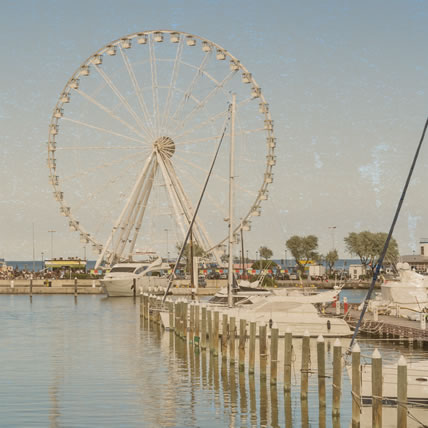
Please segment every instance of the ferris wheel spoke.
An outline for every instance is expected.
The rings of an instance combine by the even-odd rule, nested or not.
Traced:
[[[236,73],[235,69],[227,75],[213,90],[194,107],[176,127],[174,130],[175,131],[178,129],[183,128],[185,124],[188,120],[194,116],[194,114],[206,107],[209,101],[219,90],[223,89],[226,84],[231,80]]]
[[[134,163],[128,164],[124,167],[123,171],[128,171],[130,166],[134,165],[141,162],[141,157],[136,157],[135,153],[132,154],[122,157],[111,162],[107,162],[96,166],[92,168],[85,169],[84,171],[80,171],[70,176],[66,176],[61,179],[65,183],[73,180],[77,178],[81,178],[87,175],[110,167],[116,164],[119,164],[125,161],[130,159],[134,159]],[[110,178],[111,181],[114,178]]]
[[[218,140],[223,135],[221,134],[210,137],[206,137],[198,139],[191,140],[187,140],[182,142],[176,143],[176,146],[189,145],[196,144],[209,141],[213,141]],[[254,128],[256,129],[245,130],[235,133],[235,136],[242,136],[251,134],[263,131],[265,129],[263,128]],[[230,135],[230,133],[225,133],[225,137],[231,136]]]
[[[208,173],[208,169],[206,169],[200,166],[200,165],[190,161],[178,155],[173,156],[180,160],[184,163],[190,166],[195,169],[197,169],[205,173],[206,174]],[[252,196],[256,196],[258,192],[254,192],[244,188],[238,184],[236,183],[235,182],[235,187],[242,192],[248,193]],[[225,183],[228,183],[228,178],[222,177],[215,173],[212,173],[212,177],[213,177]],[[182,171],[185,171],[184,167],[183,169],[179,168],[176,168]]]
[[[209,59],[211,58],[211,51],[206,53],[201,63],[197,69],[195,74],[191,82],[187,88],[184,92],[174,113],[172,116],[172,119],[176,119],[179,114],[190,97],[196,84],[201,76],[202,76]]]
[[[182,132],[182,133],[175,136],[174,140],[177,141],[183,137],[187,135],[190,135],[200,129],[203,128],[210,123],[212,123],[221,118],[225,116],[229,113],[229,109],[227,109],[219,113],[215,114],[202,122],[196,126],[187,130],[188,131]],[[224,128],[224,124],[223,122],[223,126]]]
[[[141,89],[132,66],[127,55],[120,45],[119,46],[121,55],[126,67],[131,81],[137,96],[138,101],[146,122],[148,125],[149,123],[153,126]],[[144,127],[147,134],[153,139],[155,138],[152,132]]]
[[[168,89],[168,93],[163,114],[162,116],[161,127],[165,127],[166,122],[170,111],[172,95],[174,91],[179,73],[180,67],[180,60],[182,55],[183,49],[183,42],[181,37],[178,43],[178,45],[175,59],[169,87]]]
[[[153,37],[150,37],[149,40],[150,65],[151,70],[152,84],[153,108],[153,114],[155,118],[156,133],[156,137],[160,137],[160,126],[159,107],[157,73],[157,67],[155,54],[154,43]]]
[[[93,104],[105,112],[111,117],[121,123],[129,129],[134,133],[142,138],[145,138],[143,134],[136,129],[130,124],[115,114],[109,109],[101,103],[99,102],[88,94],[79,89],[75,89],[75,91],[84,97]]]
[[[97,65],[95,65],[95,68],[120,101],[129,113],[134,119],[143,132],[145,132],[144,124],[141,121],[139,117],[132,108],[129,104],[128,102],[104,71]]]
[[[100,131],[106,133],[120,137],[130,141],[134,141],[139,143],[148,145],[148,143],[139,139],[138,139],[121,134],[111,130],[93,125],[92,125],[88,123],[73,119],[65,117],[63,117],[63,120],[67,121],[86,127]]]

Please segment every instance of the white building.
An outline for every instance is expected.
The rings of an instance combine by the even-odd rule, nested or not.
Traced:
[[[352,264],[350,265],[349,266],[349,275],[351,279],[359,279],[360,277],[361,276],[366,274],[366,270],[363,264]]]

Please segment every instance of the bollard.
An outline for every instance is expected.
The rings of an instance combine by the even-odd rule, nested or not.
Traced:
[[[284,389],[287,393],[291,391],[291,372],[292,350],[292,332],[288,326],[285,333],[284,341],[285,345],[284,358]]]
[[[278,339],[279,333],[278,329],[275,324],[274,324],[271,330],[271,368],[270,381],[271,385],[276,385],[277,381],[278,351]]]
[[[325,369],[325,343],[324,339],[322,335],[320,335],[317,340],[317,354],[318,376],[318,383],[319,403],[319,407],[325,408],[326,404]]]
[[[382,385],[383,381],[382,376],[382,359],[380,353],[376,347],[372,355],[372,428],[382,428]]]
[[[333,348],[333,397],[332,414],[333,418],[340,417],[340,407],[341,385],[342,367],[341,363],[342,355],[342,348],[339,339],[336,339]]]
[[[241,372],[245,370],[245,353],[246,331],[246,320],[240,318],[239,344],[239,371],[242,371]]]
[[[341,305],[339,296],[337,296],[336,304],[335,309],[336,307],[336,315],[340,315],[341,311]]]
[[[352,428],[359,428],[360,426],[361,398],[361,376],[360,353],[360,346],[356,342],[352,350]]]
[[[260,375],[261,379],[266,379],[266,373],[267,351],[267,346],[266,325],[260,325],[259,328],[259,342],[260,364]]]
[[[77,288],[77,279],[75,276],[74,281],[74,296],[76,297],[78,293]]]
[[[310,336],[308,331],[306,330],[303,337],[302,342],[302,351],[301,374],[301,399],[307,399],[308,393],[309,366],[310,364]]]
[[[201,314],[201,347],[204,351],[206,349],[207,329],[207,309],[205,305],[202,305]]]
[[[397,427],[403,428],[407,428],[407,363],[404,357],[401,355],[398,362],[397,371],[398,371],[397,376]]]
[[[235,324],[236,320],[235,317],[230,317],[229,324],[229,359],[230,365],[234,365],[235,363],[235,336],[236,338],[235,331]]]
[[[422,330],[426,330],[426,315],[425,313],[421,313],[420,318],[420,327]]]
[[[222,358],[223,360],[227,360],[227,351],[228,331],[228,316],[227,314],[223,314],[222,319],[222,327],[221,346]]]
[[[373,308],[373,320],[376,322],[378,322],[378,308],[379,307],[375,306]]]
[[[254,374],[255,370],[255,353],[256,333],[256,322],[250,322],[250,328],[249,349],[249,374]]]

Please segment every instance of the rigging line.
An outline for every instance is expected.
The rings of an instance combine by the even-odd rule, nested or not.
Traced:
[[[224,137],[227,127],[227,125],[230,120],[230,114],[228,120],[224,128],[224,130],[219,142],[208,174],[205,181],[199,200],[194,212],[193,217],[190,224],[180,252],[173,269],[166,289],[164,295],[162,299],[162,304],[164,303],[170,288],[172,284],[173,279],[175,275],[175,272],[183,254],[191,231],[197,215],[199,210],[200,205],[207,186],[212,171]]]
[[[143,96],[142,92],[137,79],[136,78],[134,70],[131,64],[127,55],[124,51],[119,44],[119,48],[121,55],[126,67],[133,86],[136,93],[139,104],[145,118],[146,123],[151,125],[153,128],[153,124],[151,121]],[[154,134],[144,127],[145,132],[154,140]]]
[[[350,353],[357,334],[368,306],[368,301],[370,300],[376,281],[390,242],[397,221],[413,172],[426,132],[428,125],[428,117],[427,119],[424,128],[412,162],[402,193],[386,240],[383,249],[379,258],[375,265],[375,268],[371,284],[368,292],[365,298],[362,311],[359,319],[354,331],[348,351]]]
[[[173,69],[171,77],[170,84],[168,89],[168,93],[161,123],[161,127],[164,127],[168,117],[171,106],[171,100],[173,92],[172,89],[175,88],[180,68],[180,60],[182,55],[183,47],[183,40],[184,39],[180,38]]]
[[[212,203],[222,215],[223,218],[227,217],[227,211],[221,212],[227,207],[224,205],[219,204],[215,198],[208,193],[207,192],[207,196],[209,200],[211,200]],[[192,174],[190,173],[188,169],[184,168],[177,168],[177,170],[187,177],[188,177],[189,181],[190,181],[196,185],[200,185],[200,182],[194,178]]]
[[[118,116],[105,106],[86,93],[79,89],[74,90],[84,97],[89,101],[105,112],[110,116],[124,125],[132,131],[137,135],[143,138],[144,138],[144,135],[136,129],[130,124]]]
[[[127,110],[134,119],[135,121],[140,127],[143,132],[145,132],[144,127],[145,126],[140,123],[140,119],[138,116],[129,104],[128,102],[104,71],[97,65],[93,66],[103,78],[114,93],[122,103]]]
[[[135,141],[141,144],[149,144],[141,140],[131,137],[103,128],[80,121],[73,119],[65,117],[61,119],[67,121],[77,124],[90,128],[103,132],[123,138],[128,140]]]
[[[186,122],[197,112],[206,107],[210,99],[214,95],[221,89],[223,89],[226,84],[231,80],[236,73],[236,71],[233,71],[227,75],[216,87],[212,89],[210,93],[204,98],[195,106],[193,108],[176,127],[171,131],[176,132],[179,128],[183,128]]]

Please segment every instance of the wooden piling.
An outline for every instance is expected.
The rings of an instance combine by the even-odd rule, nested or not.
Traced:
[[[360,426],[361,397],[361,384],[360,378],[361,374],[360,353],[360,348],[357,342],[352,349],[352,428],[359,428]]]
[[[32,291],[33,283],[33,279],[34,278],[30,277],[30,283],[29,288],[30,286],[29,291],[30,297],[32,297]]]
[[[397,427],[403,428],[407,428],[407,363],[404,357],[401,355],[398,362],[397,371]]]
[[[188,318],[188,305],[187,301],[185,302],[183,302],[182,323],[183,326],[182,337],[185,340],[187,340],[187,336]]]
[[[310,364],[310,336],[308,331],[306,330],[302,339],[302,351],[301,374],[301,399],[307,399],[308,393],[309,366]]]
[[[213,328],[213,354],[214,356],[218,356],[219,338],[219,313],[218,311],[214,311]]]
[[[78,294],[77,279],[75,276],[74,281],[74,296],[76,297]]]
[[[222,328],[221,345],[222,360],[227,360],[227,351],[228,331],[228,316],[227,314],[223,314],[222,319]]]
[[[207,344],[208,342],[210,352],[213,352],[212,345],[212,314],[211,310],[207,310],[206,314],[207,318],[207,325],[208,335],[208,339]]]
[[[254,374],[255,372],[255,354],[256,334],[256,322],[250,322],[250,327],[249,348],[249,374]]]
[[[190,311],[189,333],[189,343],[193,344],[194,334],[194,304],[193,300],[190,304],[189,313]]]
[[[382,382],[383,384],[382,375],[382,358],[379,352],[376,347],[372,355],[372,428],[382,428]]]
[[[260,357],[259,355],[260,361],[260,378],[262,379],[266,379],[267,348],[267,344],[266,325],[260,325],[259,328],[259,349]]]
[[[340,406],[341,386],[342,366],[341,362],[342,356],[342,348],[339,339],[336,339],[333,348],[333,397],[332,412],[333,418],[338,418],[340,415]]]
[[[206,349],[207,331],[207,310],[206,306],[202,306],[201,313],[201,349],[205,350]]]
[[[271,385],[275,385],[277,384],[277,380],[278,354],[278,339],[279,333],[278,328],[274,325],[272,329],[271,330],[271,350],[270,354],[271,359],[270,366],[271,367],[270,380]]]
[[[292,333],[290,329],[291,328],[287,328],[284,338],[284,348],[285,346],[284,355],[284,389],[287,393],[291,391],[291,372],[292,350]]]
[[[317,355],[318,377],[318,384],[319,406],[321,408],[325,408],[326,404],[326,398],[325,363],[325,343],[324,339],[322,335],[320,335],[317,340]]]
[[[200,307],[198,303],[196,303],[194,309],[194,316],[195,328],[194,335],[195,351],[200,345],[200,321],[199,317],[200,311]]]
[[[174,331],[175,327],[174,322],[174,303],[171,301],[168,302],[169,314],[169,329],[172,331]]]
[[[246,331],[246,320],[240,318],[239,344],[239,371],[244,371],[245,369],[245,353]]]
[[[137,289],[136,282],[136,278],[133,278],[133,297],[135,301],[136,297],[136,287]],[[76,286],[75,288],[75,294],[76,292]]]
[[[236,333],[235,335],[236,329],[236,321],[235,317],[230,317],[229,322],[229,359],[230,365],[234,365],[235,363],[235,343]]]

